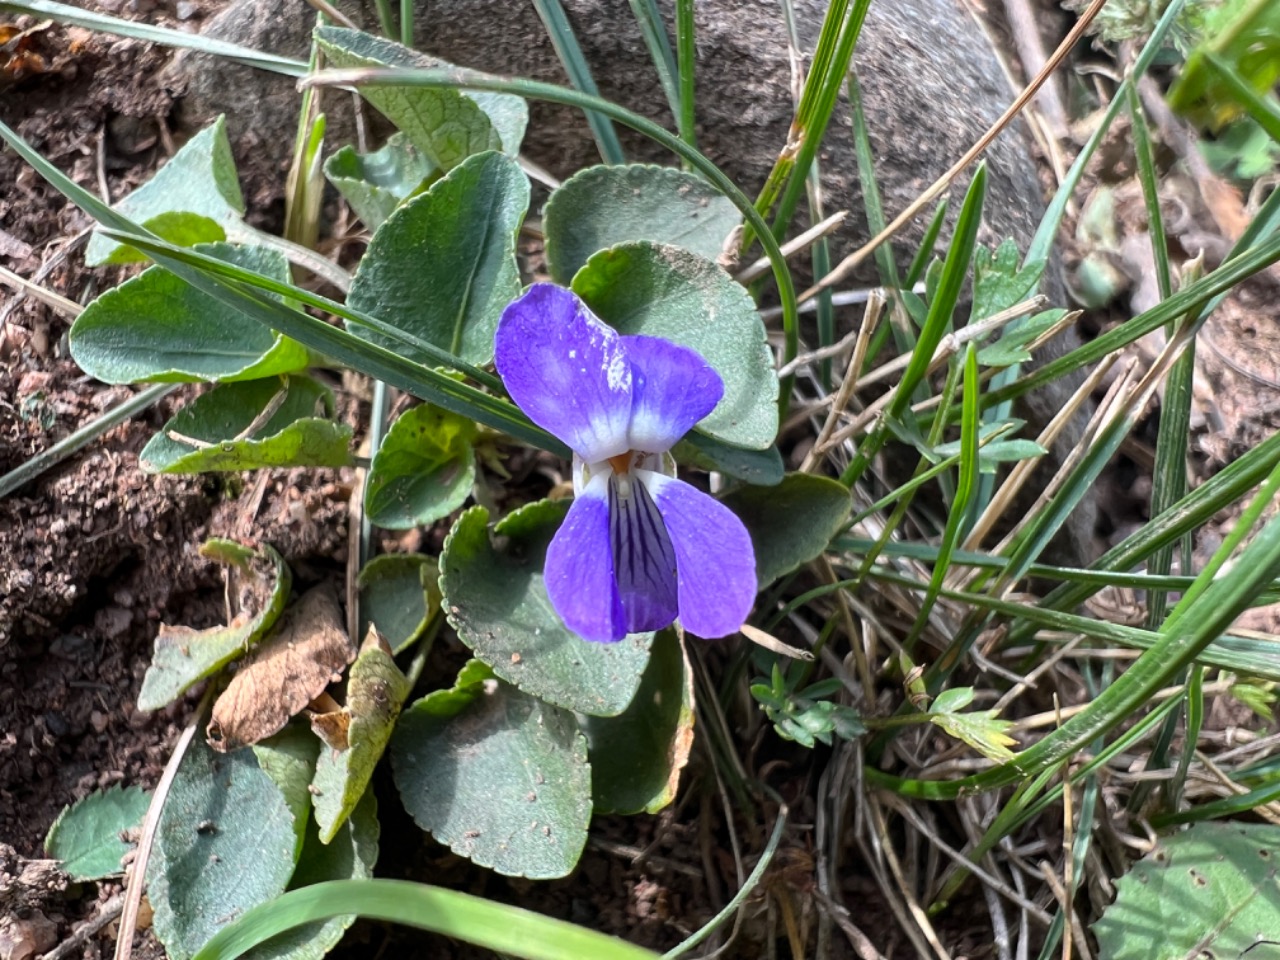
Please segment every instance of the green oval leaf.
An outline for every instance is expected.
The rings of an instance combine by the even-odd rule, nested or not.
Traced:
[[[156,638],[152,662],[144,677],[137,704],[138,710],[149,711],[165,706],[198,681],[212,675],[256,644],[275,623],[283,609],[291,588],[291,573],[280,555],[265,542],[258,552],[230,541],[214,538],[201,547],[202,554],[229,566],[229,593],[240,598],[242,608],[229,625],[202,630],[162,624]]]
[[[490,151],[467,160],[423,194],[405,203],[376,232],[353,280],[347,305],[372,315],[418,339],[436,346],[480,366],[492,360],[494,332],[504,307],[519,294],[520,280],[515,255],[517,234],[528,207],[530,185],[514,160]],[[347,323],[350,331],[426,364],[436,362],[431,355],[385,338],[359,323]]]
[[[322,843],[314,820],[308,819],[305,839],[301,855],[289,884],[289,891],[328,881],[371,878],[378,854],[380,829],[377,817],[376,799],[371,791],[366,794],[329,844]],[[243,955],[244,960],[320,960],[338,943],[346,929],[355,921],[355,915],[349,915],[304,924],[270,938]]]
[[[354,462],[350,452],[351,426],[325,418],[333,413],[333,394],[327,387],[308,377],[292,376],[226,384],[201,395],[176,414],[145,446],[139,458],[140,467],[151,473],[194,473],[243,470],[281,466],[345,466]],[[273,413],[267,408],[278,403]]]
[[[396,125],[435,165],[447,172],[472,155],[489,150],[500,150],[516,156],[528,121],[528,109],[524,99],[508,95],[435,88],[379,86],[359,88],[362,96]],[[344,28],[325,26],[316,28],[315,39],[334,67],[385,67],[434,68],[451,66],[445,62],[413,51],[395,42]]]
[[[849,490],[838,482],[829,478],[799,473],[786,475],[780,484],[769,488],[745,487],[728,494],[723,501],[743,522],[750,534],[755,552],[758,580],[761,588],[822,554],[849,514],[851,503]]]
[[[117,785],[102,791],[96,791],[63,810],[50,828],[44,845],[48,857],[62,861],[61,869],[76,881],[96,880],[123,872],[121,858],[133,848],[121,838],[122,832],[138,827],[142,822],[150,803],[150,793],[138,787],[122,789]]]
[[[322,748],[316,763],[312,787],[313,805],[322,843],[331,842],[365,793],[374,770],[390,738],[403,704],[411,691],[411,683],[396,665],[390,650],[379,643],[376,634],[371,634],[349,671],[345,706],[347,739],[347,749],[339,750],[328,744]]]
[[[1099,944],[1101,960],[1181,960],[1186,957],[1252,957],[1255,946],[1275,941],[1280,925],[1280,882],[1276,864],[1280,856],[1280,827],[1264,824],[1202,822],[1180,833],[1160,838],[1157,846],[1116,883],[1116,899],[1093,928]]]
[[[154,930],[172,960],[189,960],[215,933],[251,907],[278,897],[286,889],[298,855],[294,814],[273,779],[261,769],[253,751],[244,749],[226,755],[214,753],[200,737],[193,738],[180,764],[160,818],[147,877],[148,896],[154,910]]]
[[[627,710],[615,717],[582,717],[581,722],[589,744],[595,812],[628,814],[658,812],[674,800],[681,772],[687,763],[693,740],[694,710],[693,674],[674,630],[659,631],[641,685]]]
[[[417,640],[440,609],[439,571],[434,559],[418,554],[385,554],[371,559],[361,570],[357,581],[361,614],[360,635],[367,634],[370,624],[374,625],[396,655],[401,653]]]
[[[365,512],[370,522],[387,529],[403,529],[429,525],[460,507],[471,494],[476,470],[472,444],[475,433],[474,422],[426,404],[408,410],[395,421],[372,460],[365,491]]]
[[[369,230],[376,230],[404,200],[418,193],[426,181],[437,169],[402,133],[397,133],[380,149],[368,154],[359,154],[349,144],[330,156],[324,165],[325,176],[339,191]]]
[[[780,452],[775,445],[762,450],[748,450],[723,443],[696,431],[692,431],[671,451],[678,461],[708,471],[714,471],[755,486],[772,486],[781,482],[785,474],[785,468]]]
[[[90,375],[107,383],[158,382],[253,379],[304,369],[310,360],[304,347],[197,289],[158,265],[98,297],[86,307],[70,329],[69,340],[73,359]],[[281,253],[264,247],[212,244],[200,247],[200,252],[286,283],[289,279],[289,265]]]
[[[419,826],[460,855],[507,875],[543,879],[565,876],[574,868],[585,844],[591,812],[591,774],[584,740],[573,715],[474,670],[463,672],[455,689],[427,695],[403,713],[392,742],[393,770],[402,801]]]
[[[647,241],[671,244],[714,261],[721,253],[727,236],[742,222],[736,206],[700,176],[669,167],[635,164],[591,167],[576,173],[551,194],[544,211],[545,252],[548,271],[556,282],[568,284],[595,252],[626,242]]]
[[[161,167],[151,179],[113,206],[116,211],[151,230],[165,240],[182,245],[225,238],[225,228],[239,224],[245,208],[226,131],[225,117],[220,117],[191,139]],[[104,237],[95,230],[86,247],[85,259],[89,266],[136,262],[147,259],[141,252]]]
[[[607,717],[621,713],[633,699],[647,664],[653,634],[634,634],[615,644],[587,642],[567,629],[552,607],[543,583],[542,568],[546,548],[566,513],[567,503],[544,500],[521,508],[499,522],[493,529],[496,541],[490,539],[487,509],[474,506],[459,517],[445,542],[441,558],[441,587],[446,614],[462,640],[501,678],[546,701],[578,713]]]
[[[597,315],[624,334],[643,334],[665,338],[698,351],[723,379],[726,393],[715,410],[697,426],[698,431],[730,445],[761,451],[774,443],[778,428],[778,382],[762,321],[747,291],[711,261],[676,247],[648,242],[625,243],[595,254],[573,278],[572,288]]]

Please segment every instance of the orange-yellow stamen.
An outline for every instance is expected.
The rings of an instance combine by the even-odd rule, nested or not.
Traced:
[[[618,475],[624,475],[630,472],[632,457],[632,451],[627,452],[608,458],[609,463],[613,469],[614,473]]]

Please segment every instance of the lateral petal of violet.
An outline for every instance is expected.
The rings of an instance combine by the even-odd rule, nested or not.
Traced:
[[[611,477],[609,485],[610,541],[619,594],[626,616],[627,630],[632,633],[658,630],[672,624],[678,613],[677,566],[675,553],[659,512],[644,484],[631,477]]]
[[[618,591],[611,548],[608,484],[612,474],[607,470],[595,475],[573,502],[563,523],[549,544],[544,561],[544,584],[553,608],[570,630],[587,640],[598,642],[613,642],[623,639],[627,633],[626,615]]]
[[[724,388],[721,377],[696,350],[659,338],[639,335],[621,337],[632,370],[633,382],[633,400],[628,437],[631,449],[653,453],[666,452],[696,424],[712,412],[723,396]]]
[[[685,482],[647,471],[634,471],[646,485],[662,517],[676,555],[677,569],[679,618],[685,629],[699,637],[714,639],[733,634],[747,620],[757,592],[756,565],[750,536],[740,520],[724,505]]]
[[[573,293],[552,283],[535,284],[504,310],[495,335],[495,361],[499,373],[513,400],[533,422],[557,437],[588,463],[598,462],[628,451],[627,432],[632,403],[632,374],[620,336],[592,314]]]

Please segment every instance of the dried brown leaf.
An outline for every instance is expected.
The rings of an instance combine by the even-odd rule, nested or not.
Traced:
[[[206,731],[212,748],[224,752],[259,741],[274,734],[325,690],[355,658],[355,648],[345,631],[337,597],[331,586],[323,585],[309,591],[284,613],[277,628],[244,664],[214,705],[212,719]]]

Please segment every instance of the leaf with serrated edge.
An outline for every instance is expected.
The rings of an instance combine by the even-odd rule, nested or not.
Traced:
[[[231,594],[240,598],[240,610],[228,626],[197,630],[183,626],[161,625],[156,639],[152,661],[144,677],[137,705],[139,710],[150,711],[165,706],[198,681],[212,675],[253,647],[273,625],[283,609],[292,585],[291,572],[273,547],[263,543],[257,551],[214,537],[201,548],[201,553],[227,565],[232,587]]]
[[[674,246],[648,242],[628,242],[597,253],[573,276],[572,288],[600,318],[624,334],[642,334],[663,338],[696,350],[724,381],[724,395],[714,411],[697,425],[697,431],[733,446],[762,451],[774,443],[778,429],[778,380],[762,320],[748,292],[712,261]]]
[[[108,383],[222,381],[249,380],[302,370],[311,362],[305,347],[272,331],[250,317],[227,306],[157,265],[93,300],[77,318],[69,334],[70,353],[79,366],[95,378]],[[218,243],[198,246],[198,252],[281,281],[289,280],[289,265],[281,253],[262,247]]]
[[[505,875],[544,879],[566,876],[574,868],[585,844],[591,812],[591,776],[585,741],[572,714],[531,697],[502,681],[464,678],[467,687],[425,696],[402,714],[392,741],[393,770],[402,801],[419,826],[459,854]]]
[[[375,233],[354,277],[347,300],[349,307],[376,317],[420,341],[427,342],[480,366],[493,359],[495,330],[504,308],[520,293],[520,281],[515,244],[529,204],[529,180],[513,159],[492,151],[468,158],[425,192],[402,205]],[[350,331],[424,363],[433,363],[435,358],[402,342],[391,341],[362,324],[348,322]]]
[[[432,620],[440,614],[441,602],[438,565],[434,559],[420,554],[384,554],[372,559],[361,569],[357,583],[360,601],[361,633],[366,635],[371,624],[375,626],[396,655],[401,653],[420,637]]]
[[[45,850],[50,858],[62,861],[60,869],[77,881],[95,880],[122,873],[121,859],[133,846],[120,837],[123,832],[140,826],[150,804],[150,793],[136,786],[123,789],[118,784],[103,791],[95,791],[76,803],[65,807],[51,827],[45,841]]]
[[[287,611],[274,632],[242,666],[215,702],[207,732],[211,744],[218,750],[226,751],[270,737],[319,695],[355,658],[355,649],[347,635],[337,598],[331,586],[323,583],[307,592]]]
[[[309,377],[291,376],[222,385],[196,398],[170,419],[143,449],[138,462],[150,473],[191,473],[244,470],[278,466],[345,466],[354,462],[350,452],[351,426],[328,419],[334,409],[331,390]],[[276,411],[249,436],[236,440],[281,393],[285,396]]]
[[[628,708],[619,717],[582,717],[579,721],[589,742],[594,808],[597,813],[656,813],[674,801],[681,771],[686,766],[693,741],[694,709],[693,673],[681,644],[673,629],[659,631],[641,685]]]
[[[370,522],[385,529],[409,529],[416,526],[427,526],[459,508],[471,494],[476,471],[472,443],[476,432],[474,422],[424,403],[410,409],[397,418],[373,457],[365,489],[365,513]]]
[[[549,274],[558,282],[567,284],[595,252],[626,241],[650,241],[671,244],[714,261],[722,252],[727,236],[741,223],[741,215],[733,203],[699,175],[668,167],[637,164],[591,167],[576,173],[551,194],[544,211],[545,251]]]
[[[148,898],[154,910],[154,931],[172,960],[188,960],[222,927],[249,909],[278,897],[285,889],[295,868],[297,841],[293,814],[283,795],[249,749],[220,756],[197,737],[191,741],[181,761],[160,818],[147,877]]]
[[[488,150],[501,150],[512,156],[517,155],[528,119],[528,107],[521,98],[508,95],[425,88],[380,86],[360,88],[361,95],[396,125],[435,164],[446,172],[470,156]],[[334,67],[384,67],[439,68],[451,65],[417,52],[392,41],[343,28],[322,25],[315,32],[316,41]]]
[[[591,643],[568,630],[552,607],[543,583],[542,568],[546,547],[563,518],[568,504],[546,500],[524,506],[494,525],[495,544],[487,526],[488,512],[482,507],[472,507],[456,521],[442,549],[440,583],[446,615],[462,640],[501,677],[528,693],[571,711],[607,717],[621,713],[632,700],[647,663],[652,634],[633,634],[616,643]]]
[[[114,209],[169,241],[180,243],[191,238],[195,218],[202,218],[207,224],[194,235],[204,238],[224,239],[226,228],[239,223],[245,208],[226,131],[225,117],[220,117],[191,139],[160,168],[152,178],[115,205]],[[85,259],[88,266],[141,261],[147,259],[135,249],[118,244],[94,231],[86,248]]]
[[[722,502],[742,520],[750,534],[755,552],[758,582],[761,588],[822,554],[849,514],[851,502],[849,490],[833,479],[798,473],[787,475],[780,484],[769,487],[743,487],[726,496]]]
[[[362,796],[390,738],[404,701],[411,691],[411,684],[395,663],[390,650],[372,629],[348,675],[346,704],[344,708],[350,719],[346,727],[348,746],[344,751],[326,745],[319,754],[312,783],[313,804],[322,842],[330,842]]]

